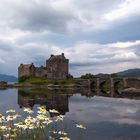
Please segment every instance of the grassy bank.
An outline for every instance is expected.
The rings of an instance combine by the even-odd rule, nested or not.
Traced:
[[[64,85],[73,84],[76,82],[72,79],[60,80],[51,80],[47,79],[35,78],[27,78],[29,79],[25,79],[25,80],[18,83],[18,84],[22,85],[26,84],[39,85],[47,85],[51,84],[56,85]]]

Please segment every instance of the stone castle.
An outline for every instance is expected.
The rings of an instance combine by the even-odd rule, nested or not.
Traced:
[[[46,59],[46,64],[45,68],[44,66],[39,67],[35,67],[33,63],[31,64],[20,64],[19,68],[18,69],[18,77],[21,78],[23,76],[27,76],[43,78],[50,79],[66,79],[70,77],[69,70],[69,60],[65,58],[64,53],[60,54],[62,55],[51,55],[49,59],[47,61]]]

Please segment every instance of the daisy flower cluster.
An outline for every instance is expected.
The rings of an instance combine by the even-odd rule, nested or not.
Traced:
[[[31,108],[24,108],[24,110],[22,111],[26,112],[27,115],[24,119],[22,115],[17,114],[15,110],[14,109],[10,109],[6,111],[6,115],[0,114],[0,139],[5,140],[18,140],[22,139],[31,140],[38,140],[42,139],[49,140],[70,140],[67,133],[65,132],[64,127],[63,120],[65,116],[60,114],[57,110],[54,109],[47,111],[44,106],[42,106],[38,107],[36,114]],[[75,124],[77,125],[75,126],[81,129],[87,129],[82,125]],[[50,113],[55,115],[54,119],[50,117]]]

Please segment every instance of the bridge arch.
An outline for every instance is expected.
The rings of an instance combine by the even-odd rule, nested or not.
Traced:
[[[123,87],[123,79],[119,78],[112,78],[111,81],[111,87],[115,90],[116,90]]]
[[[103,89],[105,84],[108,82],[106,81],[102,81],[101,83],[100,81],[99,88],[99,89]]]
[[[98,78],[97,83],[97,88],[99,89],[103,89],[108,87],[109,85],[110,87],[110,78]],[[106,86],[106,87],[105,88],[105,86]]]
[[[92,89],[96,89],[97,87],[97,81],[96,80],[92,80],[90,84],[90,88]]]
[[[120,85],[121,81],[118,81],[114,82],[114,88],[117,89],[119,88],[119,83]]]

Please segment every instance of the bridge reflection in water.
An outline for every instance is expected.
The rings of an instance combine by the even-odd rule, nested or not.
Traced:
[[[133,95],[135,94],[131,93],[133,94],[124,94],[119,91],[120,90],[106,91],[102,89],[98,90],[93,90],[85,88],[81,88],[81,89],[68,90],[64,89],[62,90],[58,89],[53,90],[45,89],[19,89],[18,92],[18,104],[20,108],[24,107],[28,107],[32,108],[37,104],[46,106],[47,111],[48,110],[51,109],[55,109],[59,111],[61,114],[65,115],[66,112],[69,112],[69,101],[70,97],[74,95],[75,94],[81,94],[81,96],[85,96],[89,98],[91,97],[98,96],[110,97],[117,98],[123,98],[136,99],[140,99],[140,94]]]

